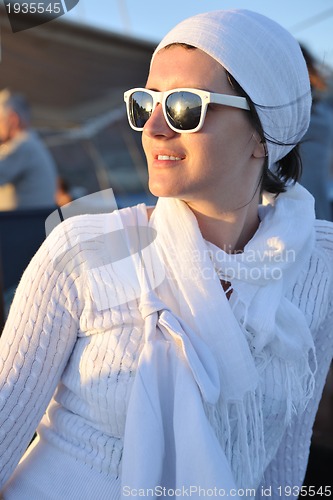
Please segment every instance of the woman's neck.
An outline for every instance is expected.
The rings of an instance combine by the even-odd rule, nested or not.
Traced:
[[[239,209],[231,211],[224,211],[208,203],[204,204],[190,203],[188,205],[193,212],[197,219],[200,230],[204,239],[214,244],[228,253],[233,253],[241,251],[247,243],[254,235],[259,225],[258,208],[259,201],[256,197],[251,203]]]
[[[259,196],[249,204],[239,209],[231,211],[223,211],[207,203],[205,204],[187,203],[197,219],[200,230],[204,239],[214,244],[228,253],[233,253],[242,251],[247,243],[253,236],[258,228],[260,222],[258,214]],[[155,207],[147,207],[147,215],[149,220]]]

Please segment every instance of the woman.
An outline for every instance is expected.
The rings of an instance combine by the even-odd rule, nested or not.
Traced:
[[[160,198],[154,209],[141,205],[107,215],[86,215],[67,220],[53,231],[24,274],[1,341],[1,356],[4,361],[1,377],[1,457],[5,499],[35,498],[114,498],[133,496],[244,496],[245,489],[248,496],[282,498],[290,496],[290,486],[300,488],[305,472],[312,426],[332,353],[332,225],[314,222],[313,198],[295,182],[299,173],[294,147],[308,128],[311,100],[307,70],[297,42],[275,22],[248,10],[213,12],[196,16],[175,27],[163,40],[154,53],[146,87],[124,93],[131,127],[141,131],[148,164],[150,190]],[[37,438],[13,474],[16,465],[41,418]]]

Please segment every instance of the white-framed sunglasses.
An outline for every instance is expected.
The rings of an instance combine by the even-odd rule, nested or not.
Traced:
[[[180,133],[193,133],[198,131],[202,128],[206,114],[207,108],[210,103],[218,104],[248,110],[250,109],[247,100],[243,97],[224,94],[214,93],[202,90],[189,88],[179,88],[170,90],[163,92],[158,92],[143,88],[135,88],[124,92],[124,101],[126,102],[127,114],[130,126],[137,131],[142,131],[144,126],[159,103],[161,104],[165,119],[169,127],[174,131]]]

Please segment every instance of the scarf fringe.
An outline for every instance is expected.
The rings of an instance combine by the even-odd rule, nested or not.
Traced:
[[[270,349],[268,344],[259,354],[252,344],[254,338],[248,323],[250,306],[245,301],[240,299],[237,292],[233,291],[236,297],[232,308],[236,316],[238,316],[239,323],[242,327],[252,353],[259,374],[262,374],[268,365],[274,358],[278,357],[284,366],[282,367],[287,409],[285,419],[285,424],[289,423],[293,415],[304,411],[313,394],[315,386],[315,376],[317,369],[317,365],[316,356],[314,348],[309,346],[308,349],[301,352],[298,360],[294,359],[292,361],[284,359]],[[236,312],[239,307],[241,308],[241,318]]]
[[[316,358],[314,354],[310,351],[309,355],[302,358],[296,363],[292,363],[287,361],[284,362],[285,378],[285,389],[287,396],[286,401],[287,405],[285,419],[285,423],[289,424],[294,414],[295,415],[304,412],[309,402],[313,395],[315,386],[315,375],[317,368]],[[313,367],[311,367],[311,362],[310,357],[313,354]]]
[[[216,406],[204,404],[207,417],[214,430],[218,440],[226,455],[229,464],[234,475],[235,481],[239,488],[254,488],[258,486],[267,463],[267,458],[264,439],[265,433],[263,415],[263,397],[260,385],[255,392],[246,393],[242,401],[224,401],[220,398]],[[312,364],[310,356],[301,358],[297,364],[280,359],[286,403],[283,430],[290,424],[293,416],[304,411],[313,394],[317,366],[314,354]],[[269,363],[275,359],[275,355],[267,349],[260,353],[255,359],[259,374],[264,373]]]
[[[263,427],[262,396],[259,390],[259,391],[246,393],[242,401],[229,401],[225,402],[220,399],[215,406],[205,404],[205,408],[207,417],[214,430],[217,437],[231,467],[236,483],[239,488],[249,488],[257,486],[262,474],[266,459]]]

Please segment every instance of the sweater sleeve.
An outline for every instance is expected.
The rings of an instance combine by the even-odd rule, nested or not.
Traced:
[[[0,342],[0,488],[9,478],[26,449],[50,401],[71,353],[77,337],[78,321],[76,282],[74,264],[70,270],[55,264],[49,249],[61,248],[64,232],[61,224],[57,227],[35,255],[25,272],[17,289]]]
[[[315,378],[315,386],[314,395],[303,414],[294,416],[293,420],[286,430],[283,439],[275,456],[265,471],[262,483],[257,490],[256,499],[267,498],[267,492],[271,491],[270,498],[276,499],[290,498],[290,494],[284,489],[286,486],[294,488],[295,495],[303,483],[308,462],[313,426],[332,359],[333,351],[333,288],[332,284],[333,254],[333,226],[326,222],[319,221],[317,231],[317,239],[323,251],[326,255],[328,266],[331,276],[328,298],[328,312],[314,336],[318,369]]]

